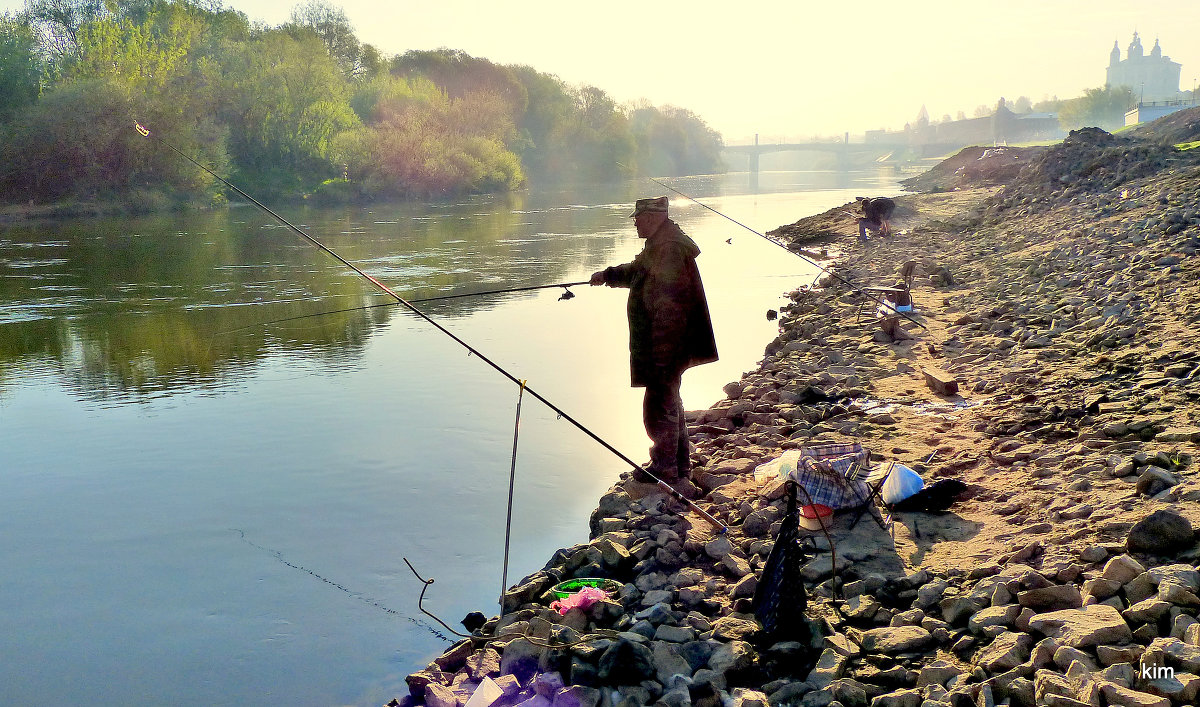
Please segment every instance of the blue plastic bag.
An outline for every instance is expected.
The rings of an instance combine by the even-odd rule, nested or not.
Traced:
[[[881,496],[885,504],[890,505],[898,503],[915,495],[924,487],[924,482],[921,476],[907,466],[893,462],[891,471],[885,481],[881,491]]]

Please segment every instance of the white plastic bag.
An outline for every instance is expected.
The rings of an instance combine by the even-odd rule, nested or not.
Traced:
[[[919,474],[906,466],[895,462],[881,490],[881,496],[885,504],[891,505],[909,498],[919,492],[924,486],[924,482]]]
[[[779,457],[756,467],[754,471],[754,477],[757,484],[761,485],[768,481],[780,478],[786,478],[795,471],[801,455],[801,450],[793,449],[785,452]]]
[[[503,693],[502,688],[489,677],[485,677],[468,700],[465,707],[487,707],[497,700]]]

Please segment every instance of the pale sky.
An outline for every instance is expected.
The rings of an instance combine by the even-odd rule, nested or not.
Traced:
[[[433,0],[427,1],[327,0],[346,11],[359,38],[390,55],[413,49],[453,48],[503,64],[526,64],[576,85],[586,83],[599,87],[619,102],[645,99],[656,105],[671,104],[691,109],[734,144],[760,134],[762,140],[902,127],[925,106],[933,120],[962,111],[971,116],[978,104],[994,105],[998,99],[1074,97],[1103,84],[1114,39],[1124,55],[1136,29],[1148,54],[1157,38],[1165,55],[1182,65],[1180,89],[1191,90],[1200,72],[1200,5],[1196,0],[938,0],[813,2],[809,0],[702,0],[668,3],[625,0],[591,3],[538,0]],[[272,26],[288,20],[294,0],[224,0],[226,4]],[[19,10],[24,0],[0,0],[0,10]]]

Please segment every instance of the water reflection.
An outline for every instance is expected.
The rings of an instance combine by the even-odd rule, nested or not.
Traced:
[[[8,228],[0,247],[0,386],[9,385],[17,370],[32,361],[50,362],[73,391],[88,399],[178,391],[214,384],[268,356],[298,352],[314,358],[356,358],[373,331],[401,312],[394,308],[373,308],[306,319],[302,325],[263,327],[262,322],[372,304],[387,298],[266,215],[243,207],[224,212],[138,219],[112,219]],[[521,195],[429,207],[407,204],[358,209],[284,211],[283,215],[406,297],[419,298],[464,291],[553,282],[580,261],[600,257],[609,239],[601,233],[611,222],[613,206],[540,208]],[[461,317],[495,306],[495,296],[429,305],[442,316]]]

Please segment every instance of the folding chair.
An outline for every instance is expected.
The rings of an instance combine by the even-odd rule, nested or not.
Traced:
[[[864,513],[870,512],[872,517],[879,523],[881,528],[887,530],[892,527],[891,511],[883,501],[881,495],[882,488],[893,469],[896,462],[886,462],[873,467],[868,463],[858,465],[847,471],[847,479],[858,482],[869,490],[857,515],[851,525],[851,530],[855,527]],[[877,503],[880,509],[878,516],[873,512]],[[857,490],[863,487],[856,484],[853,488]]]

